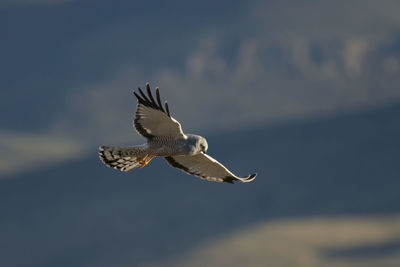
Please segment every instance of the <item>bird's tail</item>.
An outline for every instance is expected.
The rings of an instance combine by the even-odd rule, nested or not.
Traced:
[[[123,171],[128,171],[140,166],[143,162],[147,155],[145,146],[122,147],[110,146],[100,146],[99,149],[99,156],[102,162],[109,167]]]

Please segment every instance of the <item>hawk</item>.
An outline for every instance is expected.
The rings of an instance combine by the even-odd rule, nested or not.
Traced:
[[[170,165],[190,174],[194,175],[206,180],[231,183],[235,181],[246,182],[250,182],[254,180],[257,174],[252,174],[245,177],[238,177],[231,172],[219,162],[207,154],[208,145],[206,139],[198,135],[190,134],[184,134],[181,127],[181,124],[170,115],[169,107],[167,101],[162,105],[159,91],[156,87],[156,99],[154,99],[148,82],[146,84],[147,95],[138,87],[138,92],[133,92],[136,97],[138,102],[134,122],[134,127],[139,134],[147,138],[147,143],[140,145],[128,147],[106,146],[102,146],[98,149],[101,161],[108,166],[123,171],[129,171],[137,167],[142,168],[148,164],[155,157],[164,157]]]

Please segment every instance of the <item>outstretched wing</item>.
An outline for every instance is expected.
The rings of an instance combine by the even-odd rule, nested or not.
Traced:
[[[236,176],[220,163],[212,157],[202,153],[196,155],[190,156],[173,156],[165,157],[169,164],[186,172],[204,179],[213,181],[233,183],[234,181],[249,182],[254,180],[257,174],[252,174],[245,177],[240,177]]]
[[[165,110],[162,105],[158,88],[156,88],[156,95],[157,103],[153,97],[150,88],[149,83],[146,83],[146,88],[148,96],[147,97],[139,87],[138,90],[140,94],[133,92],[138,101],[134,122],[134,126],[138,133],[145,137],[149,139],[159,136],[173,136],[180,137],[184,136],[180,123],[170,116],[170,114],[167,102],[165,102]]]

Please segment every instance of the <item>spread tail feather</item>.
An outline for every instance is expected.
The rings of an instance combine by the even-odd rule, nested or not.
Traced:
[[[145,147],[141,146],[126,147],[106,146],[100,146],[99,149],[99,156],[102,162],[109,167],[123,171],[128,171],[140,166],[141,165],[140,161],[146,156],[146,152]]]

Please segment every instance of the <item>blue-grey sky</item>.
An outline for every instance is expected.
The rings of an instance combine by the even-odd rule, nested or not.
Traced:
[[[22,0],[1,2],[0,7],[0,67],[1,73],[0,132],[7,136],[26,136],[27,140],[60,140],[93,146],[106,142],[117,143],[128,143],[140,140],[132,130],[131,122],[136,105],[132,90],[148,81],[153,86],[159,86],[163,97],[168,99],[173,116],[182,122],[185,131],[211,134],[216,132],[237,130],[244,125],[251,127],[270,124],[278,121],[309,118],[386,105],[398,101],[400,97],[400,22],[398,1],[321,1],[203,1],[199,2],[173,1],[73,1]],[[19,149],[9,144],[13,141],[7,138],[8,149],[15,152]]]
[[[209,265],[274,266],[284,263],[293,266],[344,266],[385,265],[399,266],[400,236],[399,225],[400,124],[400,2],[396,0],[377,0],[210,1],[1,0],[0,8],[0,266],[204,266],[206,258]],[[235,185],[206,182],[170,167],[162,158],[154,159],[147,167],[126,173],[107,168],[98,160],[98,145],[134,145],[145,141],[133,130],[132,121],[137,102],[131,91],[148,83],[160,87],[161,96],[168,101],[172,116],[181,122],[184,132],[206,136],[209,146],[208,153],[238,175],[258,172],[255,182]]]

